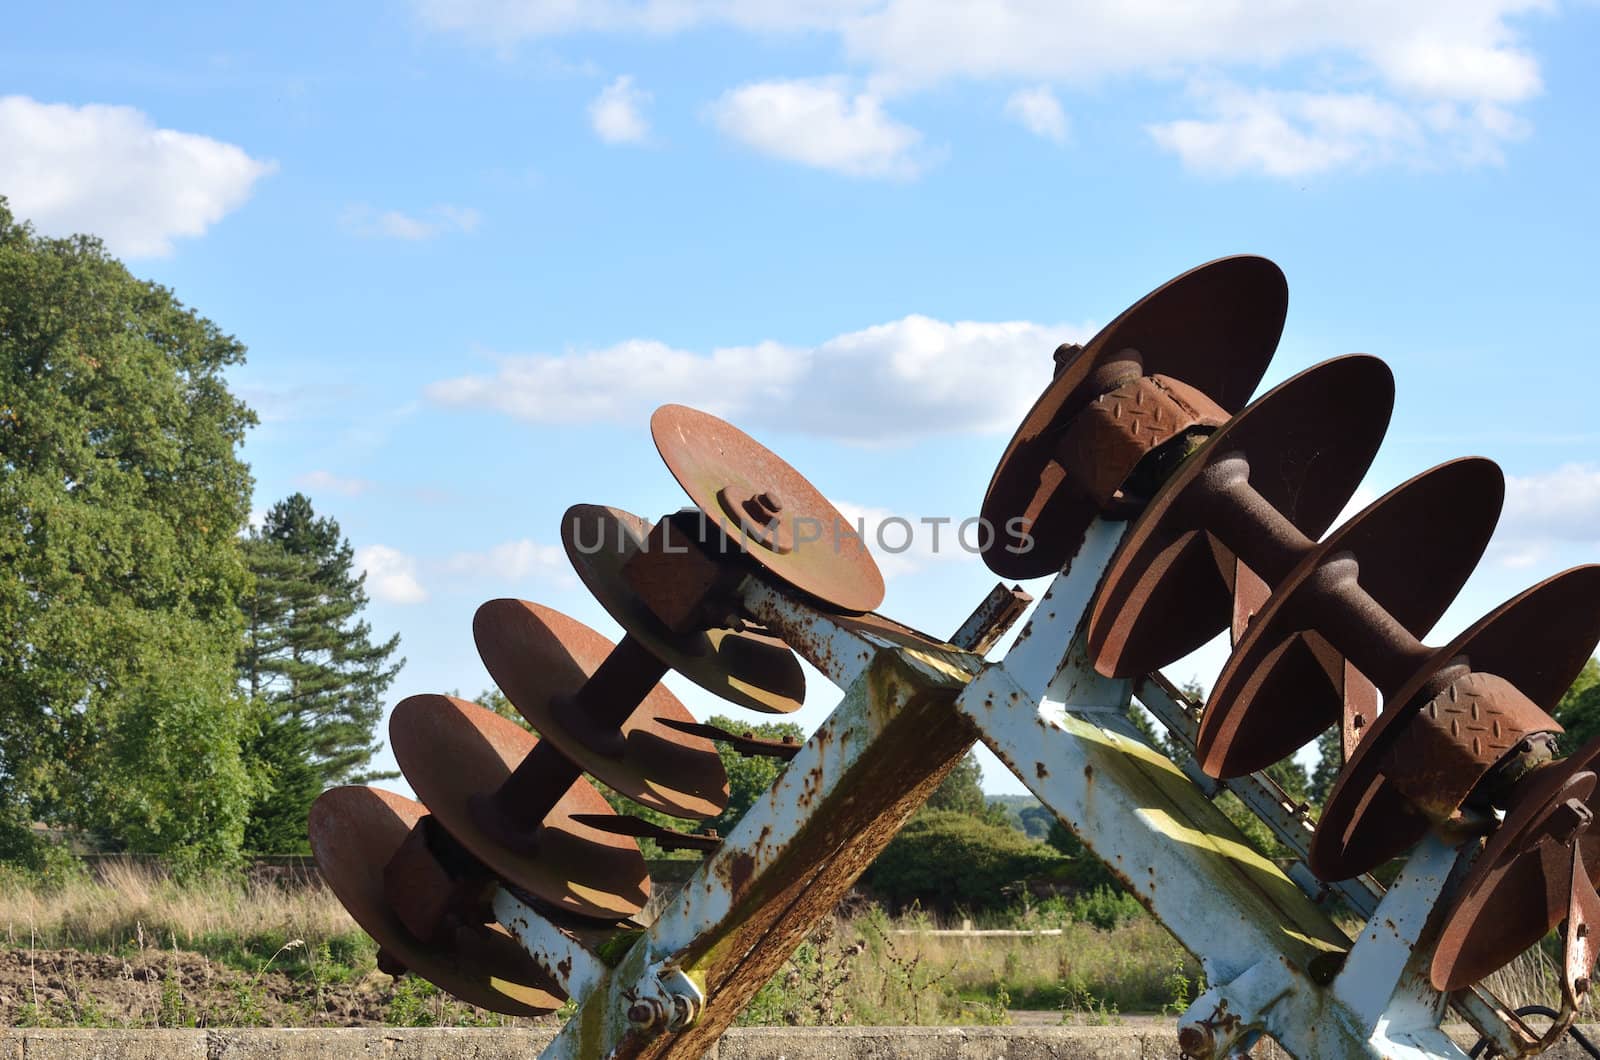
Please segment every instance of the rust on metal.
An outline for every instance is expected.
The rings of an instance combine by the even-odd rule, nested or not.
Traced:
[[[1357,489],[1385,434],[1393,399],[1393,379],[1386,365],[1372,356],[1352,355],[1324,362],[1291,377],[1238,414],[1168,480],[1123,540],[1091,607],[1088,638],[1096,670],[1108,676],[1135,677],[1173,663],[1230,625],[1233,596],[1209,541],[1214,538],[1270,585],[1282,580],[1311,541],[1324,532]]]
[[[977,655],[986,655],[1023,614],[1033,599],[1020,585],[1007,586],[1001,583],[996,585],[951,638],[951,643]]]
[[[363,930],[377,942],[389,975],[401,970],[416,974],[468,1003],[508,1015],[531,1016],[554,1012],[565,999],[557,987],[499,924],[461,923],[444,939],[426,943],[407,930],[385,897],[384,868],[427,812],[422,805],[391,792],[365,787],[338,787],[323,793],[312,806],[307,827],[313,854],[324,880]]]
[[[1297,564],[1276,586],[1237,644],[1213,687],[1202,718],[1197,746],[1207,775],[1229,778],[1253,772],[1289,755],[1348,714],[1362,719],[1352,730],[1371,726],[1377,706],[1369,696],[1346,696],[1350,670],[1378,679],[1389,669],[1354,654],[1396,648],[1411,652],[1457,595],[1487,545],[1499,513],[1504,481],[1498,467],[1488,460],[1470,458],[1442,464],[1399,485],[1313,546],[1308,542]],[[1381,608],[1410,640],[1369,645],[1362,636],[1340,639],[1335,633],[1350,606]],[[1378,686],[1379,690],[1392,697],[1399,685]],[[1363,593],[1371,602],[1351,599]]]
[[[745,433],[714,416],[680,405],[666,405],[656,410],[651,419],[652,435],[663,461],[699,509],[758,567],[825,606],[848,612],[870,612],[881,603],[884,593],[883,578],[854,525],[794,468]]]
[[[769,713],[788,713],[798,709],[804,698],[804,675],[792,651],[777,638],[749,631],[721,628],[697,629],[687,633],[674,633],[643,601],[624,573],[650,540],[652,526],[649,521],[616,508],[582,504],[571,506],[562,519],[562,543],[583,584],[629,635],[639,640],[657,660],[704,688],[738,706]],[[655,553],[664,558],[703,555],[685,545],[683,553]]]
[[[484,813],[484,800],[507,784],[540,742],[519,725],[475,704],[441,695],[418,695],[401,701],[390,716],[390,742],[399,766],[421,801],[455,840],[500,876],[565,912],[595,919],[619,920],[640,910],[649,896],[649,883],[641,854],[632,840],[576,822],[575,816],[615,814],[597,791],[572,771],[561,776],[560,799],[547,809],[539,806],[533,827],[525,831],[497,828],[497,817]]]
[[[703,818],[717,816],[728,803],[727,777],[711,741],[663,725],[662,718],[692,723],[695,719],[667,689],[651,680],[649,689],[620,725],[612,726],[620,737],[617,755],[592,746],[594,730],[585,725],[585,705],[576,696],[615,653],[611,642],[590,628],[554,610],[524,601],[500,598],[481,605],[474,617],[474,637],[481,658],[500,689],[540,735],[583,771],[644,806],[678,817]],[[644,662],[618,676],[637,685]]]
[[[1458,753],[1431,749],[1441,739],[1469,742],[1476,731],[1501,726],[1526,728],[1534,718],[1547,733],[1561,730],[1550,713],[1600,640],[1600,615],[1593,603],[1600,598],[1600,566],[1591,565],[1563,571],[1505,602],[1432,655],[1392,697],[1337,779],[1321,817],[1311,850],[1310,867],[1321,879],[1343,879],[1371,869],[1415,844],[1438,820],[1437,804],[1431,815],[1410,800],[1391,774],[1404,761],[1405,769],[1426,770],[1432,755]],[[1469,673],[1494,675],[1498,680],[1493,695],[1448,705],[1437,697]],[[1414,719],[1431,705],[1448,716],[1452,708],[1462,711],[1457,725],[1426,723],[1407,736]],[[1426,754],[1416,748],[1424,740],[1431,746]],[[1484,765],[1479,780],[1495,763]]]
[[[1484,978],[1539,941],[1574,909],[1573,887],[1580,891],[1576,909],[1589,926],[1579,946],[1587,961],[1572,977],[1587,976],[1593,965],[1593,935],[1600,930],[1600,917],[1594,917],[1577,876],[1586,876],[1591,893],[1600,876],[1600,831],[1587,826],[1565,837],[1550,826],[1575,816],[1567,804],[1576,799],[1591,816],[1597,807],[1594,766],[1600,754],[1600,741],[1593,741],[1577,753],[1534,774],[1468,874],[1444,919],[1440,941],[1430,964],[1430,978],[1436,989],[1454,991]],[[1587,871],[1574,874],[1573,858]]]
[[[1163,376],[1204,397],[1202,404],[1231,414],[1243,406],[1260,380],[1276,348],[1287,310],[1287,285],[1278,266],[1260,257],[1240,256],[1218,259],[1178,276],[1136,302],[1081,348],[1064,346],[1056,351],[1057,372],[1008,444],[990,483],[980,512],[993,530],[982,553],[986,563],[1001,578],[1030,578],[1054,573],[1077,551],[1084,531],[1102,511],[1093,496],[1109,492],[1103,482],[1094,487],[1070,482],[1062,459],[1070,459],[1097,480],[1104,472],[1060,452],[1063,439],[1081,413],[1102,396],[1142,377]],[[1141,457],[1180,437],[1191,426],[1209,426],[1216,413],[1194,409],[1184,416],[1193,422],[1141,437],[1133,448],[1146,447]],[[1128,433],[1112,445],[1123,453],[1113,466],[1128,466]],[[1111,487],[1110,494],[1124,486],[1132,467]]]

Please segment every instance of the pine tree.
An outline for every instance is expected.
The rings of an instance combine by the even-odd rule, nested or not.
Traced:
[[[353,551],[332,517],[318,518],[306,496],[297,493],[275,505],[245,543],[245,558],[256,578],[255,590],[243,600],[247,641],[240,662],[240,681],[256,710],[257,732],[248,749],[270,788],[253,809],[246,844],[261,853],[304,849],[304,820],[311,801],[327,785],[378,778],[362,771],[379,746],[374,733],[383,715],[384,694],[405,660],[389,661],[400,641],[397,635],[374,645],[370,624],[359,617],[366,604],[365,575],[353,573]]]

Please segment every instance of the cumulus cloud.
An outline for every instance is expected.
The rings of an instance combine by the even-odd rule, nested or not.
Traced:
[[[517,579],[540,578],[565,583],[573,580],[573,573],[564,551],[560,546],[541,544],[530,539],[524,538],[498,544],[485,551],[460,551],[445,561],[444,568],[453,575]]]
[[[1008,98],[1004,107],[1006,115],[1016,121],[1038,137],[1060,144],[1066,141],[1068,130],[1067,117],[1058,99],[1048,86],[1040,85],[1031,88],[1019,89]]]
[[[1062,341],[1082,341],[1090,329],[1021,322],[947,322],[917,315],[838,336],[814,347],[789,346],[771,341],[700,352],[676,349],[654,340],[635,339],[597,350],[500,358],[496,371],[439,381],[426,388],[425,397],[444,406],[493,409],[532,423],[614,422],[635,423],[663,402],[684,402],[750,426],[795,431],[864,444],[941,434],[998,433],[1011,431],[1052,374],[1051,352]]]
[[[648,136],[649,126],[640,109],[650,102],[650,93],[634,88],[632,76],[623,75],[618,77],[603,89],[589,105],[588,112],[593,130],[602,141],[609,144],[642,143]]]
[[[374,487],[374,483],[369,480],[353,477],[344,477],[325,470],[318,469],[298,476],[295,481],[297,485],[311,490],[348,496],[356,496],[368,492]]]
[[[922,138],[920,132],[888,116],[877,96],[867,92],[851,92],[842,78],[755,82],[728,91],[710,106],[710,115],[723,133],[762,154],[855,177],[908,179],[919,175],[929,160],[917,150]]]
[[[1469,164],[1501,161],[1500,144],[1523,135],[1524,124],[1502,108],[1488,104],[1469,108],[1443,101],[1418,110],[1366,93],[1325,93],[1243,89],[1236,86],[1211,84],[1193,90],[1207,116],[1151,125],[1148,130],[1158,145],[1178,156],[1187,169],[1211,175],[1262,174],[1274,177],[1301,177],[1339,168],[1365,168],[1392,162],[1429,164],[1443,158]]]
[[[1162,127],[1172,149],[1216,172],[1258,171],[1291,176],[1283,154],[1303,141],[1319,166],[1419,159],[1449,163],[1494,161],[1509,129],[1522,127],[1510,108],[1543,90],[1537,57],[1520,41],[1514,22],[1532,13],[1554,9],[1551,0],[1416,0],[1402,5],[1370,0],[1287,0],[1272,4],[1131,4],[1115,0],[815,0],[592,0],[416,0],[423,21],[438,29],[466,34],[503,48],[523,39],[581,32],[666,34],[704,25],[725,25],[751,32],[825,34],[837,41],[841,57],[870,72],[874,104],[887,91],[908,91],[957,78],[1084,87],[1113,78],[1143,77],[1163,82],[1199,77],[1226,77],[1248,85],[1252,75],[1272,75],[1275,91],[1243,113],[1249,90],[1233,109]],[[1378,104],[1350,117],[1359,127],[1346,131],[1326,110],[1361,110],[1364,98]],[[1396,125],[1423,126],[1415,142],[1395,143]]]
[[[113,253],[132,258],[165,256],[172,252],[174,240],[199,236],[248,199],[257,181],[276,170],[273,162],[253,158],[240,147],[205,136],[158,127],[145,113],[131,107],[91,104],[82,106],[39,102],[24,95],[0,96],[0,193],[8,197],[12,211],[49,235],[88,233],[100,236]]]
[[[1492,545],[1492,552],[1504,566],[1519,567],[1531,565],[1563,545],[1600,546],[1600,465],[1570,463],[1553,470],[1521,476],[1507,475],[1505,503]]]
[[[354,204],[346,209],[340,217],[341,224],[347,231],[365,238],[385,238],[409,241],[423,241],[447,234],[472,233],[481,222],[481,214],[474,208],[441,204],[419,214],[410,214],[397,210],[378,210],[366,204]]]
[[[366,590],[374,600],[398,604],[414,604],[426,601],[429,595],[417,578],[417,563],[413,557],[393,547],[381,544],[373,544],[358,548],[354,554],[354,564],[366,574]]]
[[[1519,42],[1509,20],[1553,6],[1546,0],[1419,0],[1401,5],[1372,0],[1286,0],[1267,8],[1246,4],[1130,4],[1113,0],[816,0],[591,0],[416,0],[424,23],[504,46],[522,39],[592,31],[663,34],[715,23],[758,32],[830,32],[846,55],[888,76],[924,82],[956,77],[1079,82],[1116,75],[1235,65],[1275,67],[1295,58],[1350,56],[1397,90],[1445,98],[1509,102],[1529,98],[1542,87],[1537,62]]]

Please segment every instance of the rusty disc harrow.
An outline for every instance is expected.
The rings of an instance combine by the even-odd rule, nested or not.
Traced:
[[[1270,584],[1285,577],[1300,554],[1327,529],[1355,491],[1375,455],[1387,426],[1393,398],[1393,377],[1381,360],[1352,354],[1311,367],[1277,386],[1229,421],[1167,480],[1127,535],[1110,564],[1089,612],[1088,641],[1095,668],[1105,676],[1132,677],[1159,669],[1202,645],[1228,625],[1234,599],[1227,568],[1237,558]]]
[[[1600,807],[1593,768],[1600,753],[1600,741],[1593,741],[1573,756],[1538,771],[1524,782],[1528,790],[1518,793],[1516,804],[1478,857],[1446,915],[1429,973],[1436,989],[1455,992],[1502,968],[1570,916],[1574,883],[1591,891],[1600,879],[1600,833],[1591,825],[1565,844],[1554,827],[1569,799],[1581,801],[1591,817]],[[1589,903],[1579,900],[1589,931],[1600,932],[1600,918]],[[1585,879],[1573,880],[1571,848],[1575,844]]]
[[[641,551],[650,547],[652,524],[647,520],[615,508],[580,503],[569,508],[562,520],[562,539],[567,555],[584,584],[609,614],[657,660],[704,688],[738,706],[767,713],[791,713],[803,703],[805,678],[793,651],[779,639],[744,629],[714,628],[677,633],[660,620],[625,577],[625,568]]]
[[[615,921],[631,915],[642,908],[650,893],[643,857],[632,840],[574,820],[582,816],[616,816],[613,810],[593,787],[570,769],[561,798],[524,834],[496,827],[495,818],[479,809],[535,751],[539,741],[519,725],[476,704],[440,695],[415,695],[400,702],[390,717],[390,742],[402,772],[428,810],[457,842],[497,875],[548,903],[552,908],[580,917]],[[546,769],[561,770],[560,759],[549,762]]]
[[[1187,431],[1213,429],[1244,405],[1264,374],[1281,334],[1287,307],[1287,285],[1278,266],[1260,257],[1240,256],[1216,260],[1178,276],[1133,304],[1078,351],[1066,346],[1056,354],[1063,362],[1007,446],[986,492],[981,513],[991,531],[981,552],[988,567],[1003,578],[1031,578],[1056,573],[1075,552],[1089,524],[1107,509],[1130,514],[1145,498],[1129,482],[1137,467],[1158,448],[1180,442]]]
[[[402,966],[470,1004],[512,1016],[535,1016],[555,1011],[565,1001],[562,993],[498,924],[464,923],[454,926],[443,941],[424,942],[407,930],[385,895],[385,867],[428,811],[421,805],[394,793],[372,788],[351,786],[327,790],[313,804],[308,823],[312,852],[323,878],[362,929],[377,942],[388,967]]]
[[[664,463],[703,514],[739,552],[774,577],[834,610],[868,613],[881,603],[885,592],[882,576],[855,527],[800,473],[748,435],[715,416],[680,405],[664,405],[652,415],[650,430]]]
[[[1313,839],[1309,866],[1322,880],[1344,879],[1369,870],[1415,844],[1430,828],[1449,819],[1485,776],[1529,737],[1562,730],[1549,713],[1588,658],[1600,634],[1600,565],[1574,568],[1543,581],[1501,605],[1441,649],[1427,649],[1338,776]]]
[[[580,769],[642,805],[674,816],[701,819],[717,816],[728,804],[728,778],[713,743],[666,723],[694,723],[695,719],[666,688],[655,683],[666,669],[641,650],[639,660],[619,656],[609,640],[583,624],[549,608],[519,600],[501,599],[482,604],[474,618],[474,636],[481,658],[500,689],[540,735]],[[608,661],[642,694],[620,695],[612,706],[632,707],[621,725],[596,724],[579,692]],[[607,747],[606,736],[618,737]]]
[[[1344,708],[1341,643],[1324,632],[1345,616],[1330,613],[1330,581],[1354,575],[1367,595],[1414,637],[1424,637],[1458,593],[1486,548],[1500,511],[1504,480],[1498,466],[1482,458],[1467,458],[1443,464],[1406,481],[1334,531],[1304,555],[1251,620],[1213,688],[1201,720],[1196,749],[1204,771],[1213,777],[1233,777],[1253,772],[1290,755],[1340,719]]]

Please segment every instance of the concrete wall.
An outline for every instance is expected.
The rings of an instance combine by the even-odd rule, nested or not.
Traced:
[[[326,1058],[337,1060],[526,1060],[537,1055],[553,1034],[549,1031],[494,1029],[307,1029],[155,1030],[14,1029],[0,1029],[0,1060],[308,1060]],[[1173,1027],[1152,1024],[1136,1027],[860,1028],[741,1028],[728,1033],[709,1057],[716,1060],[1047,1060],[1177,1060]],[[1563,1060],[1587,1056],[1569,1040],[1546,1056]],[[1268,1042],[1255,1051],[1258,1058],[1283,1056]],[[1585,1027],[1592,1040],[1600,1041],[1600,1027]]]

